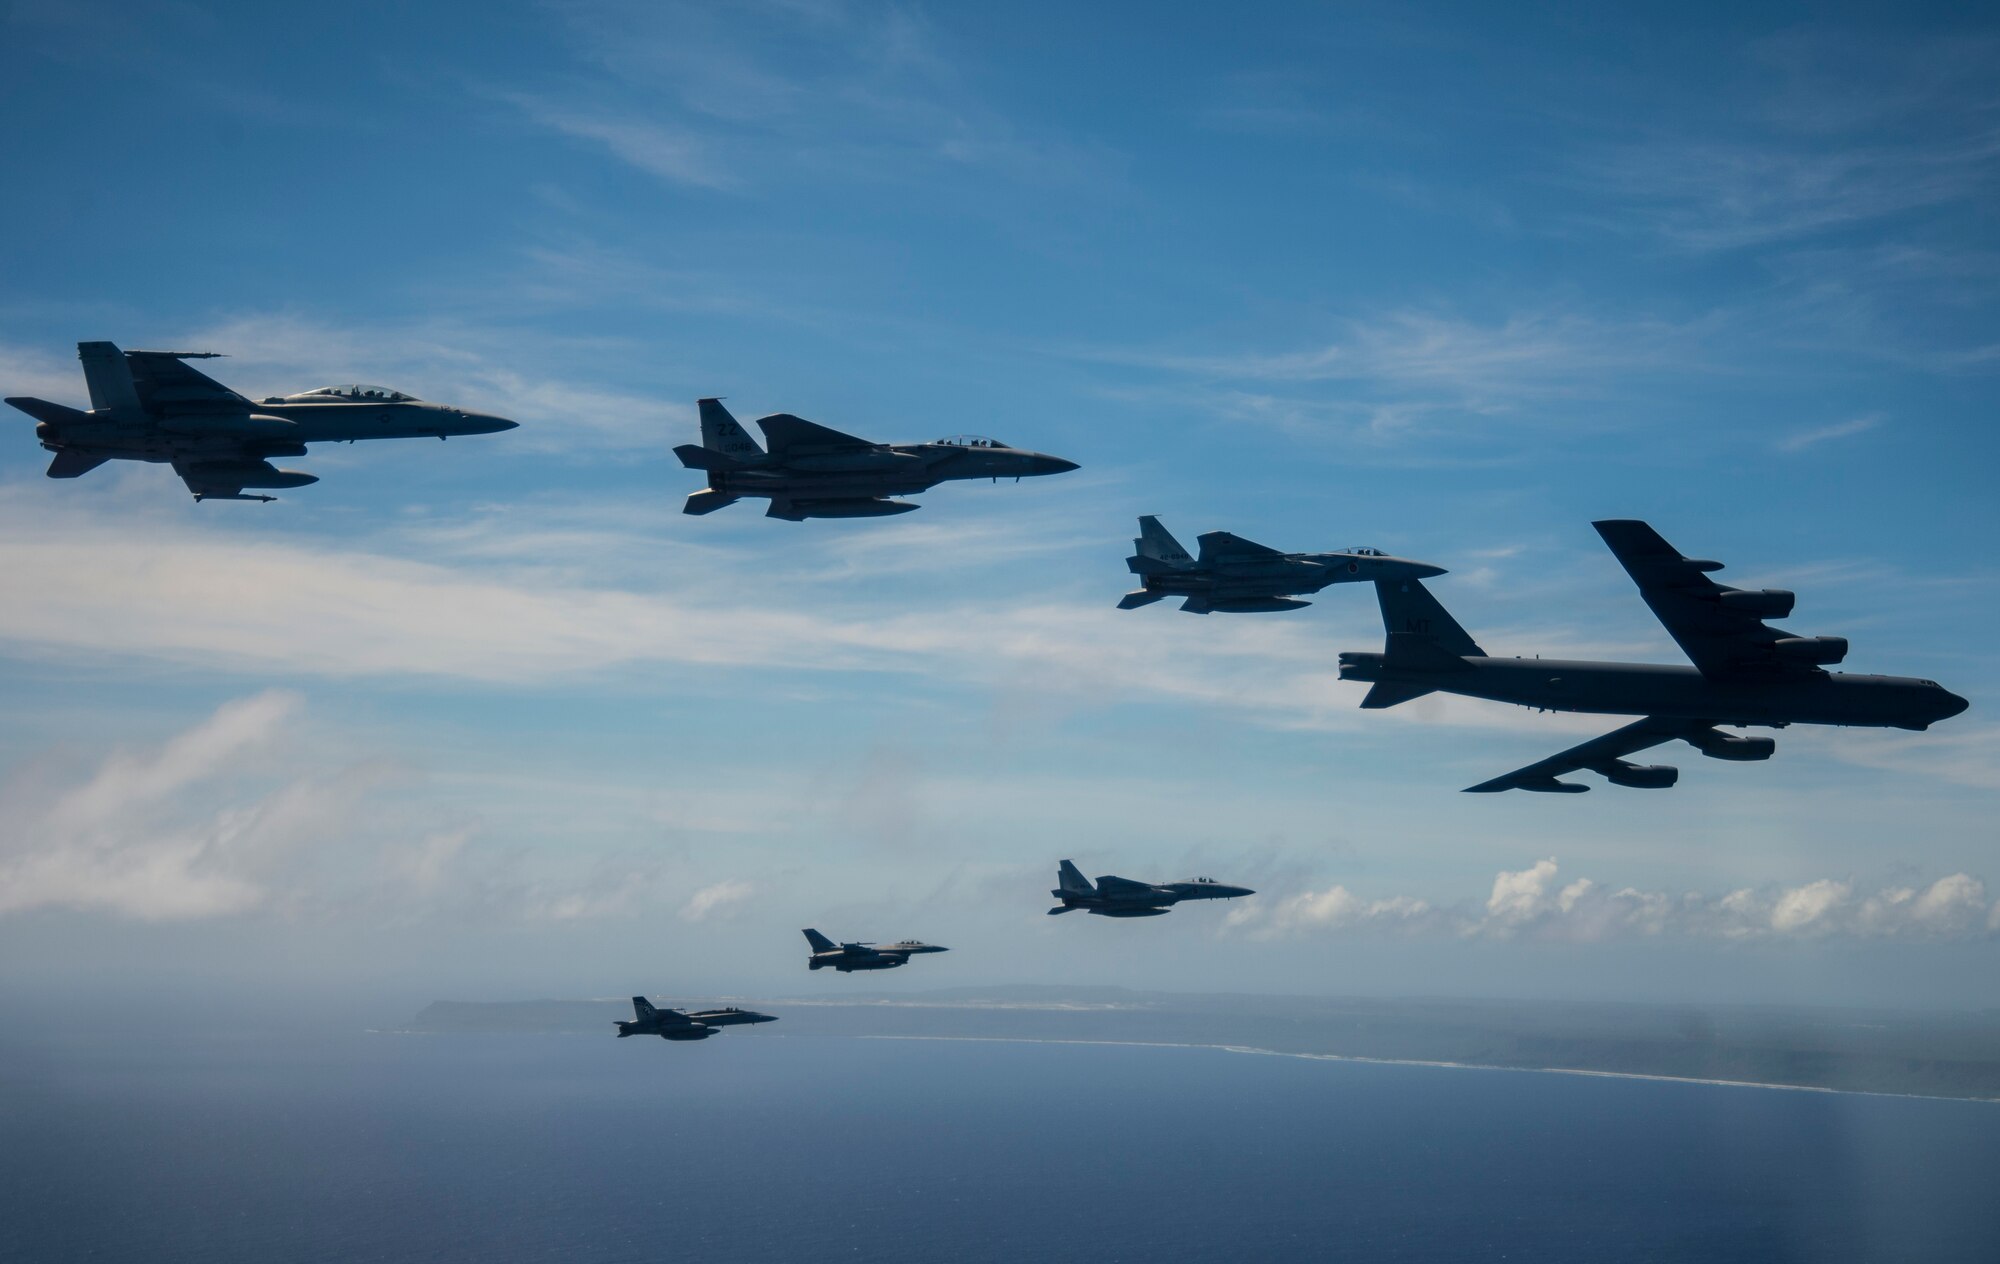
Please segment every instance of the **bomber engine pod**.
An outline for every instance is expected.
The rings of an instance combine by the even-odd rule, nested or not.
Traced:
[[[1718,595],[1718,604],[1724,609],[1760,618],[1782,618],[1790,615],[1795,605],[1795,594],[1789,590],[1765,589],[1761,590],[1736,590],[1724,591]]]
[[[1782,637],[1771,644],[1772,650],[1789,661],[1818,666],[1834,665],[1843,661],[1850,645],[1845,637]]]
[[[1704,733],[1693,735],[1688,739],[1704,756],[1728,761],[1751,762],[1769,759],[1775,753],[1776,741],[1770,738],[1728,735],[1715,730],[1710,730]]]

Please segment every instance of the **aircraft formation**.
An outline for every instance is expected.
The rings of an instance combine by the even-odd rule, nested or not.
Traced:
[[[1192,557],[1153,515],[1142,516],[1127,567],[1142,583],[1116,604],[1126,611],[1176,596],[1187,613],[1266,613],[1306,608],[1304,597],[1341,583],[1372,583],[1385,629],[1383,650],[1341,652],[1339,678],[1371,685],[1361,707],[1379,710],[1439,692],[1556,711],[1637,717],[1618,729],[1465,790],[1581,793],[1591,786],[1564,776],[1593,771],[1615,786],[1658,790],[1678,784],[1677,767],[1634,764],[1624,757],[1677,740],[1716,760],[1747,762],[1771,758],[1776,740],[1722,731],[1807,724],[1921,730],[1963,712],[1969,703],[1932,680],[1827,671],[1847,657],[1846,638],[1799,635],[1766,622],[1791,616],[1796,595],[1783,589],[1735,589],[1708,578],[1722,563],[1682,555],[1646,522],[1610,518],[1592,524],[1691,666],[1489,656],[1424,585],[1444,568],[1370,548],[1286,553],[1220,530],[1201,534]],[[196,500],[271,501],[264,491],[304,487],[319,479],[270,461],[305,455],[308,443],[493,434],[516,428],[512,420],[375,386],[329,386],[253,401],[190,366],[213,352],[126,351],[107,341],[79,343],[89,410],[25,396],[4,401],[34,419],[36,439],[52,454],[48,478],[75,479],[114,459],[170,464]],[[703,516],[747,498],[767,501],[766,516],[788,521],[891,516],[920,507],[904,498],[949,481],[1033,477],[1074,471],[1075,462],[973,435],[910,444],[869,441],[783,412],[756,419],[761,445],[714,397],[697,400],[701,442],[673,449],[683,467],[704,473],[707,485],[688,496],[683,512]],[[1155,884],[1104,874],[1093,883],[1064,858],[1049,915],[1075,911],[1121,919],[1161,916],[1181,902],[1246,897],[1254,891],[1205,878]],[[618,1034],[698,1042],[727,1027],[775,1022],[775,1016],[738,1009],[664,1010],[635,995],[633,1020],[617,1022]],[[838,943],[808,928],[808,969],[848,973],[903,967],[913,957],[948,951],[922,941]]]

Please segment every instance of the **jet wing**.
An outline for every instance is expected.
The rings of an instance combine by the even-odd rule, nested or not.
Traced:
[[[1204,533],[1197,537],[1198,551],[1197,563],[1204,564],[1231,558],[1280,558],[1285,556],[1282,552],[1247,540],[1228,532],[1217,531]]]
[[[757,419],[756,423],[764,433],[768,450],[774,458],[801,452],[821,452],[848,449],[866,449],[880,446],[869,441],[787,414],[776,414]]]
[[[184,356],[209,354],[145,351],[125,351],[125,356],[142,406],[150,413],[249,411],[252,405],[248,399],[188,365]]]
[[[1153,885],[1106,874],[1096,880],[1098,894],[1105,898],[1128,901],[1139,900],[1165,903],[1171,901],[1171,897],[1161,892]]]
[[[1633,520],[1608,520],[1592,523],[1638,587],[1640,594],[1693,664],[1706,676],[1715,679],[1785,673],[1809,673],[1818,669],[1803,659],[1783,655],[1774,647],[1778,641],[1802,641],[1795,634],[1765,625],[1763,618],[1774,610],[1780,618],[1790,610],[1790,595],[1750,593],[1714,582],[1706,573],[1723,568],[1721,563],[1684,557],[1647,523]],[[1775,606],[1768,598],[1782,598]]]
[[[1557,780],[1564,774],[1584,770],[1597,771],[1617,783],[1654,788],[1671,786],[1677,778],[1677,769],[1643,770],[1624,762],[1622,757],[1669,741],[1694,737],[1712,728],[1714,721],[1647,717],[1547,758],[1494,779],[1466,788],[1466,792],[1486,793],[1517,789],[1575,794],[1589,790],[1588,785]]]

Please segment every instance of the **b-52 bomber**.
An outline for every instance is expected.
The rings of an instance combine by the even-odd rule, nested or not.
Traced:
[[[911,956],[946,952],[947,948],[911,940],[883,946],[863,942],[835,943],[816,930],[808,928],[802,931],[812,949],[809,959],[809,969],[833,968],[843,973],[894,968],[907,964]]]
[[[885,444],[866,440],[784,413],[756,419],[769,448],[759,445],[715,398],[698,400],[703,442],[673,449],[685,467],[707,472],[709,486],[688,496],[683,512],[698,515],[721,509],[744,497],[767,498],[769,517],[788,520],[889,516],[914,510],[920,506],[894,497],[921,492],[948,480],[1036,476],[1075,470],[1075,462],[1019,449],[979,436],[956,436],[929,443]]]
[[[1604,520],[1593,524],[1693,667],[1489,657],[1418,580],[1377,584],[1387,643],[1383,653],[1345,652],[1339,656],[1341,679],[1374,682],[1361,706],[1381,709],[1437,691],[1512,703],[1543,710],[1642,716],[1632,724],[1466,790],[1580,793],[1591,787],[1560,777],[1587,769],[1624,788],[1669,788],[1678,782],[1677,767],[1628,763],[1623,757],[1678,738],[1712,759],[1764,761],[1776,750],[1773,738],[1724,734],[1720,726],[1784,727],[1796,723],[1920,730],[1965,711],[1968,702],[1930,680],[1827,672],[1847,654],[1848,642],[1840,637],[1801,637],[1763,621],[1790,615],[1796,598],[1790,590],[1737,590],[1707,578],[1723,563],[1684,557],[1644,521]]]
[[[1444,568],[1388,555],[1379,550],[1363,547],[1328,553],[1284,553],[1221,530],[1197,536],[1198,556],[1192,558],[1154,515],[1140,516],[1140,534],[1134,541],[1136,554],[1127,559],[1128,570],[1141,577],[1143,587],[1127,594],[1118,602],[1118,609],[1134,609],[1173,596],[1185,597],[1181,611],[1200,614],[1215,612],[1267,612],[1300,609],[1312,603],[1294,598],[1336,583],[1423,578],[1444,574]]]
[[[656,1035],[670,1041],[694,1041],[708,1038],[725,1026],[750,1025],[777,1021],[775,1016],[730,1007],[714,1010],[687,1012],[680,1009],[658,1009],[642,996],[633,996],[632,1000],[635,1016],[633,1022],[617,1021],[617,1036]]]
[[[1047,912],[1056,916],[1079,908],[1095,915],[1123,918],[1149,917],[1165,914],[1173,905],[1186,900],[1223,899],[1254,895],[1253,889],[1222,884],[1206,877],[1184,882],[1149,884],[1111,875],[1100,876],[1094,885],[1084,877],[1071,860],[1065,859],[1059,863],[1059,887],[1050,893],[1062,903]]]
[[[316,475],[273,467],[269,458],[304,456],[307,443],[488,434],[516,428],[512,420],[447,405],[425,402],[393,389],[362,385],[333,386],[254,402],[187,365],[188,360],[216,358],[213,352],[122,351],[110,341],[78,343],[92,408],[87,412],[36,398],[10,396],[4,402],[37,419],[36,438],[55,455],[47,471],[48,478],[75,479],[113,458],[171,464],[197,501],[221,499],[269,502],[276,498],[244,490],[299,488],[319,481]]]

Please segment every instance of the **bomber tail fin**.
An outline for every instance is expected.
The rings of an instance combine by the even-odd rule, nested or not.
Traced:
[[[765,456],[765,451],[736,420],[717,398],[698,399],[702,436],[702,447],[719,453],[737,462],[754,461]]]
[[[807,928],[802,931],[814,953],[818,953],[833,950],[836,946],[833,942],[815,929]]]
[[[1393,654],[1399,647],[1398,637],[1408,637],[1400,646],[1406,655],[1416,653],[1419,640],[1453,658],[1486,657],[1485,652],[1425,587],[1419,579],[1379,580],[1375,583],[1386,635]]]

